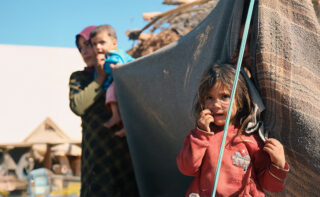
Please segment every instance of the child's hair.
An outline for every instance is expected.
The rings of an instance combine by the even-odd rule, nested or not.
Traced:
[[[216,83],[220,83],[224,87],[231,93],[236,70],[232,65],[228,64],[215,64],[209,67],[203,74],[198,87],[198,91],[195,100],[193,108],[193,113],[195,118],[198,119],[201,112],[204,108],[205,99],[209,91]],[[253,117],[253,107],[247,86],[244,77],[240,73],[235,96],[235,103],[237,107],[237,112],[235,118],[235,124],[241,127],[239,129],[240,135],[246,128],[248,123]]]
[[[108,36],[115,39],[116,41],[117,39],[117,37],[115,29],[111,26],[107,24],[103,25],[101,25],[93,29],[90,34],[90,38],[93,38],[94,37],[99,33],[104,31],[107,32]]]

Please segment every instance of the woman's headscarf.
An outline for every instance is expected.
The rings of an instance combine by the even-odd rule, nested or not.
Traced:
[[[83,29],[80,33],[76,35],[76,45],[79,50],[78,41],[79,43],[79,37],[81,36],[87,41],[89,40],[91,31],[98,26],[93,25],[91,26],[89,26]],[[94,67],[88,66],[90,67],[86,66],[85,69],[85,71],[90,73],[94,73]]]
[[[83,29],[80,33],[76,35],[76,45],[78,48],[78,41],[80,36],[81,36],[87,41],[89,40],[91,31],[98,26],[93,25],[91,26],[89,26]]]

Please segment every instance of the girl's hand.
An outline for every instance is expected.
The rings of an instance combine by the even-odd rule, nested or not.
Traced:
[[[103,70],[103,67],[105,63],[105,58],[106,60],[105,54],[101,53],[97,53],[99,54],[96,54],[96,62],[97,70],[99,68]]]
[[[281,168],[284,168],[285,166],[285,158],[283,145],[277,140],[272,138],[270,138],[266,140],[265,143],[263,150],[267,152],[269,155],[271,159],[272,163]]]
[[[95,79],[99,84],[103,84],[105,80],[107,75],[105,71],[104,70],[105,58],[106,60],[105,54],[101,53],[97,53],[99,54],[96,54],[96,63],[95,68],[97,75],[96,79]]]
[[[204,109],[200,114],[200,116],[197,122],[197,125],[199,129],[209,132],[212,132],[210,128],[210,124],[214,122],[214,117],[213,119],[212,112],[208,109]]]

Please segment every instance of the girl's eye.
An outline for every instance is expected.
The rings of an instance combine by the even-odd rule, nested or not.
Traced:
[[[224,94],[223,96],[222,94],[222,99],[225,100],[230,98],[230,95],[226,94]]]
[[[214,98],[211,96],[207,96],[206,100],[212,100]]]

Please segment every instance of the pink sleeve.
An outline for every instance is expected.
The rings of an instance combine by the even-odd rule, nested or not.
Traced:
[[[209,138],[214,135],[211,135],[204,131],[202,131],[198,129],[193,129],[195,130],[190,131],[187,137],[185,138],[183,147],[177,157],[177,165],[182,174],[189,176],[195,176],[199,170],[200,167],[207,148],[209,145]]]
[[[253,163],[256,173],[258,181],[262,188],[268,191],[273,192],[279,192],[283,190],[284,186],[284,182],[288,171],[289,171],[289,167],[288,163],[285,164],[285,168],[283,169],[280,168],[272,164],[272,163],[268,154],[262,149],[264,145],[260,142],[259,147],[255,148],[256,150],[254,153],[254,163]]]
[[[114,82],[112,82],[110,86],[108,88],[106,92],[106,105],[107,105],[112,102],[117,102],[115,93],[115,89]]]

